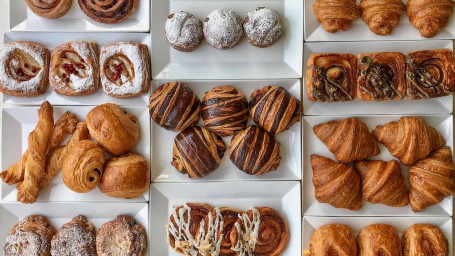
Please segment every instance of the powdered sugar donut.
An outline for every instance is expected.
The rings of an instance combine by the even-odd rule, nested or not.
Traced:
[[[238,44],[241,38],[243,33],[242,24],[241,20],[237,13],[231,10],[215,10],[210,13],[205,20],[203,26],[204,35],[208,43],[213,47],[222,50],[230,49]]]
[[[244,19],[243,26],[245,34],[249,41],[251,45],[258,47],[263,48],[267,47],[275,43],[281,36],[283,31],[281,18],[279,14],[275,11],[268,8],[263,7],[259,7],[254,10],[250,11]]]
[[[204,37],[203,32],[202,26],[202,22],[191,14],[183,11],[170,14],[165,24],[165,30],[166,38],[168,42],[171,46],[177,50],[185,52],[191,52],[197,48]]]

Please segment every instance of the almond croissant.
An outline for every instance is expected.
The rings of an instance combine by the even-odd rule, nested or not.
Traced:
[[[422,210],[429,206],[439,203],[446,197],[455,193],[455,167],[452,158],[452,153],[450,147],[445,146],[435,151],[428,157],[419,161],[409,169],[409,175],[408,177],[410,185],[409,195],[411,207],[413,211],[417,212]]]
[[[360,174],[362,186],[362,193],[365,200],[373,204],[377,204],[378,203],[394,207],[399,207],[408,205],[409,201],[408,192],[404,178],[402,174],[399,162],[395,160],[385,162],[387,161],[374,160],[370,161],[366,160],[367,161],[360,161],[355,163],[355,167],[359,174]]]
[[[445,144],[445,140],[439,132],[434,128],[426,124],[420,117],[411,116],[409,117],[401,117],[398,122],[394,121],[383,125],[377,126],[373,133],[374,137],[381,143],[385,145],[393,156],[397,157],[405,165],[411,165],[418,160],[427,157],[429,153]]]
[[[438,32],[446,27],[452,14],[455,3],[453,0],[409,0],[406,5],[406,11],[409,18],[410,23],[420,31],[420,33],[423,37],[430,38],[437,34]]]
[[[359,210],[362,206],[362,199],[360,185],[360,177],[355,171],[353,167],[348,167],[347,165],[338,163],[328,158],[313,154],[311,157],[311,164],[313,171],[313,179],[312,179],[315,189],[315,198],[322,203],[328,203],[337,208],[346,208],[350,210]]]
[[[392,30],[396,27],[400,20],[401,15],[405,12],[405,6],[401,0],[361,0],[359,5],[362,10],[362,20],[368,25],[370,30],[374,33],[378,35],[386,36],[391,34]]]
[[[347,163],[368,158],[368,157],[378,155],[380,152],[377,142],[370,132],[366,124],[356,118],[349,118],[339,121],[331,121],[314,126],[313,130],[315,134],[327,147],[334,155],[337,160],[343,163]]]
[[[352,21],[360,17],[361,16],[361,12],[360,8],[356,4],[356,0],[317,0],[313,5],[313,9],[316,17],[318,21],[322,24],[323,29],[330,33],[336,32],[340,30],[348,30],[351,26]]]

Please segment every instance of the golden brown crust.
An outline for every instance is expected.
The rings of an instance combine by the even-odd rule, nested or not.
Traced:
[[[361,9],[356,4],[356,0],[317,0],[313,5],[313,10],[315,14],[316,18],[322,25],[323,29],[330,33],[347,30],[351,27],[352,21],[360,17],[361,15]]]
[[[311,238],[310,245],[310,256],[325,256],[329,255],[346,256],[350,256],[357,255],[357,248],[354,234],[351,229],[347,226],[342,224],[331,224],[322,226],[316,230],[313,234]]]
[[[444,145],[443,147],[432,152],[428,157],[418,161],[409,170],[409,174],[408,178],[410,185],[409,193],[411,206],[413,211],[417,212],[422,210],[429,206],[439,203],[446,197],[455,193],[455,166],[452,157],[452,152],[450,148]]]
[[[312,180],[315,188],[315,198],[321,203],[327,203],[337,208],[345,208],[353,211],[358,210],[362,207],[362,197],[359,173],[355,172],[354,167],[348,167],[347,165],[338,163],[328,158],[313,154],[311,157],[311,164],[313,172],[313,176]]]
[[[435,226],[428,224],[414,224],[404,232],[402,241],[403,247],[403,255],[406,256],[435,255],[442,256],[448,256],[449,254],[448,240],[447,239],[439,228]]]
[[[414,27],[418,29],[423,37],[431,38],[447,26],[449,20],[453,13],[453,9],[455,4],[452,0],[409,0],[406,5],[406,11],[410,22]]]
[[[84,217],[84,216],[80,215],[75,217],[69,222],[64,224],[57,232],[52,238],[51,247],[51,255],[55,256],[62,255],[96,256],[96,234],[94,225],[90,222]]]
[[[118,157],[114,157],[107,160],[104,166],[104,170],[99,187],[100,191],[112,197],[121,198],[136,198],[142,195],[146,191],[148,190],[150,182],[150,173],[149,166],[146,159],[140,155],[132,153],[128,153]]]
[[[147,237],[145,228],[141,225],[132,217],[125,215],[119,215],[117,218],[102,225],[99,229],[96,236],[96,248],[98,255],[105,255],[128,256],[132,255],[143,256],[147,255]]]
[[[29,255],[50,256],[51,240],[56,231],[49,221],[44,216],[36,215],[30,215],[17,222],[7,236],[5,245],[3,249],[4,256]]]
[[[67,13],[70,8],[72,4],[72,0],[49,0],[45,1],[39,0],[25,0],[25,2],[31,11],[37,15],[44,18],[50,19],[54,19],[59,18],[63,16]]]
[[[400,20],[401,15],[405,12],[406,8],[402,1],[403,0],[361,0],[359,6],[362,11],[362,19],[369,27],[371,31],[378,35],[386,36],[391,34],[393,30],[398,24]]]
[[[372,224],[363,228],[358,235],[357,239],[358,249],[358,256],[375,256],[379,255],[396,256],[402,256],[401,240],[397,232],[394,227],[389,225],[383,224]]]
[[[355,168],[360,175],[361,179],[363,199],[373,204],[378,203],[394,207],[400,207],[408,205],[409,201],[408,192],[405,180],[401,172],[401,167],[398,161],[394,160],[386,162],[387,161],[373,160],[363,160],[355,163]]]
[[[64,138],[65,134],[72,134],[76,130],[76,126],[78,121],[76,116],[68,111],[65,112],[65,113],[61,115],[54,125],[52,131],[51,135],[48,142],[47,149],[46,151],[48,152],[53,149],[60,145]]]
[[[350,101],[354,100],[356,96],[357,74],[357,59],[355,55],[344,53],[316,53],[311,55],[307,63],[306,80],[306,88],[308,100],[312,101],[325,102]]]
[[[426,157],[434,150],[439,148],[445,144],[445,140],[439,132],[434,128],[426,124],[420,117],[412,116],[401,117],[398,121],[393,121],[386,124],[377,126],[372,135],[377,139],[377,141],[385,145],[393,156],[397,157],[404,165],[411,165],[418,160]]]
[[[32,42],[22,41],[7,43],[2,46],[0,53],[2,56],[0,59],[0,92],[8,95],[20,97],[34,97],[45,93],[48,84],[50,52],[47,48],[40,44]]]
[[[112,103],[105,103],[94,108],[87,114],[86,119],[87,126],[90,132],[90,134],[106,151],[115,155],[120,155],[129,151],[139,140],[140,129],[139,122],[136,116],[127,112],[117,105]]]
[[[79,5],[82,10],[88,17],[97,22],[109,24],[114,24],[122,22],[130,17],[135,11],[138,5],[139,0],[104,0],[100,1],[82,0],[78,0]]]
[[[357,55],[358,60],[357,97],[361,100],[369,101],[396,100],[403,99],[406,94],[406,89],[405,70],[406,66],[405,62],[405,58],[403,54],[399,52],[376,52],[374,53],[366,53]]]
[[[58,46],[52,51],[49,77],[50,87],[52,90],[59,94],[67,96],[79,96],[91,94],[100,88],[99,71],[98,52],[97,43],[85,41],[72,41]]]

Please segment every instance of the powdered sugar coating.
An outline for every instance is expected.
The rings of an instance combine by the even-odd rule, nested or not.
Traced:
[[[281,36],[283,31],[281,18],[279,14],[275,11],[268,8],[258,7],[258,8],[249,12],[248,13],[244,20],[243,29],[244,27],[245,34],[249,41],[253,46],[261,47],[262,48],[267,47],[275,43]]]
[[[166,21],[165,26],[165,32],[168,43],[174,48],[180,51],[190,52],[196,49],[200,43],[204,36],[202,28],[202,22],[191,14],[183,11],[180,11],[169,15]]]
[[[88,222],[84,216],[76,216],[71,222],[64,224],[60,230],[54,236],[51,243],[51,256],[96,256],[96,240],[95,229],[92,223]]]
[[[229,49],[233,47],[238,44],[243,34],[242,22],[238,14],[231,10],[226,10],[222,9],[213,11],[208,15],[204,22],[203,27],[204,35],[207,41],[212,47],[223,50]]]
[[[5,44],[0,51],[0,82],[5,90],[14,90],[21,91],[25,93],[34,92],[38,91],[40,83],[43,78],[44,70],[44,61],[43,56],[45,53],[44,49],[32,47],[26,43],[12,43],[10,44]],[[37,75],[29,80],[25,81],[18,81],[13,78],[7,71],[7,61],[10,57],[10,56],[16,49],[20,50],[28,54],[39,64],[41,68]]]

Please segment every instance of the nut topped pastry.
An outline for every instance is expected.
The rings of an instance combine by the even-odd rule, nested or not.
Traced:
[[[0,51],[0,91],[5,94],[14,96],[27,97],[33,97],[43,94],[46,90],[48,80],[50,52],[45,47],[39,44],[31,42],[11,42],[13,43],[4,44]]]
[[[97,256],[96,251],[96,236],[94,224],[90,223],[84,216],[80,215],[75,217],[69,222],[63,225],[52,238],[51,247],[51,256],[61,256],[65,255],[72,256],[72,255],[79,256]]]
[[[245,128],[248,120],[248,102],[244,94],[239,90],[231,86],[218,86],[209,91],[205,94],[201,104],[201,115],[205,126],[209,129],[223,136],[228,136],[232,135],[237,131]]]
[[[238,14],[231,10],[215,10],[210,13],[205,20],[203,24],[203,30],[205,38],[208,44],[215,48],[222,50],[226,50],[232,48],[238,44],[243,34],[242,21]]]
[[[248,12],[243,22],[243,27],[245,34],[251,45],[258,47],[263,48],[273,45],[281,36],[283,32],[283,30],[281,18],[277,11],[267,8],[263,7],[259,7],[254,10]]]
[[[165,26],[165,30],[166,38],[168,42],[174,49],[185,52],[190,52],[195,50],[200,44],[204,37],[203,33],[202,22],[197,18],[191,14],[183,11],[179,11],[169,15],[166,21]]]

